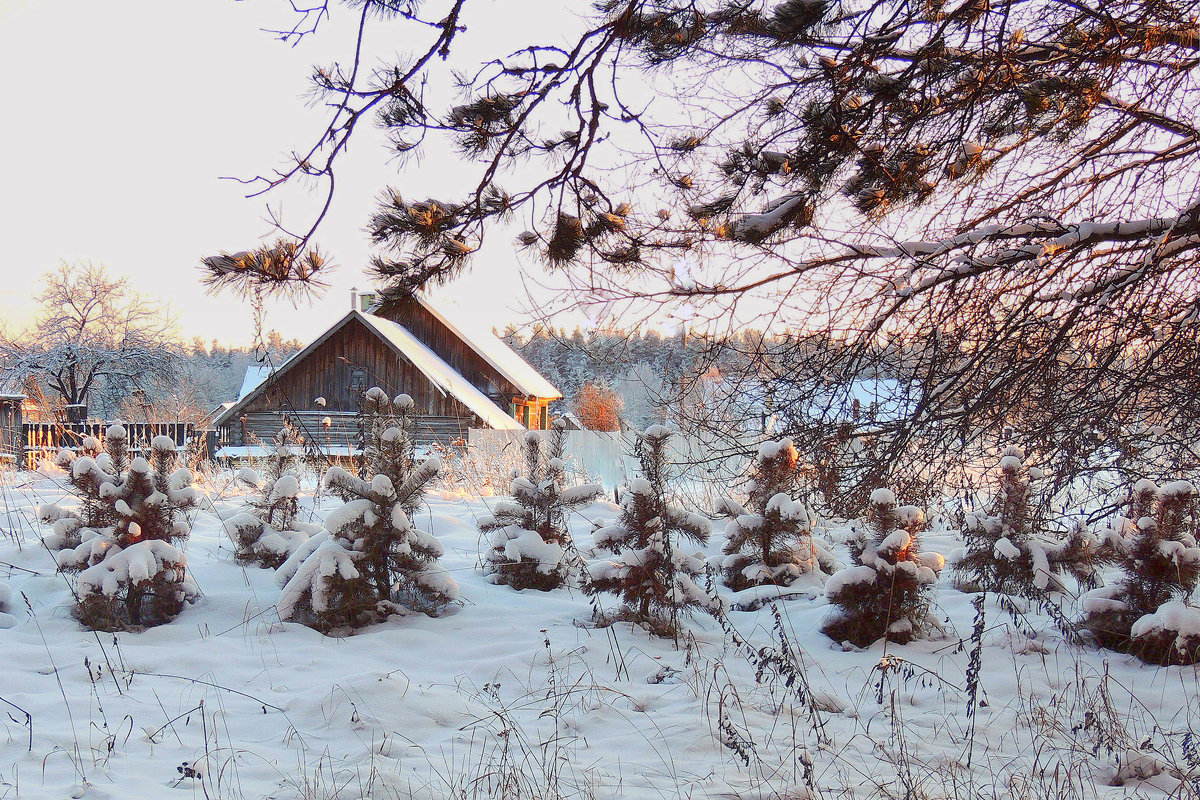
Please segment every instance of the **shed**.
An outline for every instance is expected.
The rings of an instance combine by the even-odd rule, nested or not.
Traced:
[[[26,399],[24,394],[4,392],[0,394],[0,468],[14,468],[20,466],[24,450],[23,405]]]

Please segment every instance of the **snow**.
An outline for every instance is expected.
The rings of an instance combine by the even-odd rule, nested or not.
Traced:
[[[14,627],[18,624],[18,618],[12,613],[12,591],[7,583],[0,582],[0,629],[6,629]]]
[[[1000,469],[1004,471],[1016,471],[1020,469],[1022,465],[1021,459],[1014,455],[1007,455],[1002,457],[999,463]]]
[[[239,564],[228,547],[221,514],[231,516],[254,493],[225,476],[206,485],[185,556],[202,596],[174,622],[139,633],[93,636],[70,616],[72,576],[56,575],[34,514],[72,507],[61,478],[23,473],[6,486],[5,503],[23,544],[0,538],[1,568],[0,641],[5,665],[3,697],[32,715],[32,741],[22,713],[5,706],[0,741],[0,782],[14,798],[150,798],[437,798],[465,796],[447,783],[477,781],[478,797],[491,796],[482,775],[498,768],[502,742],[518,760],[508,777],[543,782],[518,796],[535,798],[546,789],[543,754],[560,767],[562,796],[639,800],[649,798],[850,797],[904,796],[896,771],[909,767],[932,796],[952,796],[949,780],[1024,787],[1059,768],[1093,800],[1190,797],[1189,769],[1167,736],[1194,728],[1200,706],[1193,668],[1151,668],[1126,655],[1067,643],[1037,608],[1026,612],[1017,631],[989,592],[979,680],[983,698],[969,722],[965,687],[975,598],[936,576],[935,613],[951,633],[947,639],[847,650],[818,633],[831,608],[818,587],[761,587],[736,597],[720,586],[721,598],[737,602],[727,619],[755,652],[778,645],[769,601],[775,600],[812,702],[802,702],[767,670],[764,682],[707,615],[688,620],[680,647],[622,622],[600,630],[591,623],[591,602],[576,591],[520,592],[490,584],[477,565],[480,552],[476,520],[492,511],[493,501],[432,492],[411,522],[445,544],[444,570],[421,576],[422,583],[457,586],[466,603],[454,617],[397,616],[347,638],[327,637],[283,618],[304,588],[357,569],[354,553],[321,532],[301,547],[277,574],[289,591],[282,592],[271,571]],[[594,574],[615,568],[595,553],[594,522],[615,517],[616,506],[603,500],[583,507],[570,519],[571,533]],[[1132,740],[1107,748],[1082,722],[1103,685]],[[1198,631],[1196,609],[1177,604],[1140,623],[1142,630]],[[724,704],[726,721],[754,741],[753,765],[747,768],[723,741],[717,722]],[[321,524],[343,503],[301,490],[302,519]],[[923,531],[922,545],[948,552],[959,543],[955,531]],[[878,579],[873,569],[850,568],[830,578],[826,588]],[[808,790],[794,765],[797,754],[813,761],[814,788]],[[968,724],[976,726],[971,773],[963,767]],[[327,548],[298,581],[295,568],[322,545]],[[185,779],[177,770],[185,761],[203,776]],[[703,591],[697,580],[677,591]],[[1108,785],[1119,772],[1127,785]],[[705,555],[720,555],[720,540]]]
[[[1002,537],[994,544],[994,550],[996,557],[1015,561],[1021,557],[1021,551],[1011,540],[1006,537]]]
[[[298,479],[295,475],[289,474],[285,474],[276,480],[272,488],[272,499],[281,498],[294,498],[299,494],[300,488],[300,484]]]
[[[1200,638],[1200,608],[1189,606],[1177,599],[1165,603],[1154,613],[1143,616],[1134,622],[1131,631],[1132,637],[1139,637],[1155,632],[1167,632],[1175,634],[1179,638]]]
[[[267,364],[259,364],[253,363],[247,366],[239,392],[237,400],[239,402],[243,399],[267,380],[271,373],[271,366]]]
[[[279,617],[286,620],[293,616],[296,605],[306,593],[311,593],[313,610],[319,613],[328,609],[328,593],[331,578],[338,575],[344,579],[358,578],[359,573],[355,565],[356,555],[334,540],[326,538],[321,540],[310,552],[312,556],[297,564],[295,572],[282,589],[277,605]]]
[[[876,570],[868,566],[853,566],[841,570],[829,577],[825,584],[825,592],[827,597],[835,597],[848,586],[870,584],[877,580],[878,574]]]
[[[100,594],[117,597],[126,582],[142,582],[163,571],[164,565],[187,563],[183,554],[171,544],[158,540],[148,540],[136,543],[122,550],[113,546],[101,562],[87,568],[79,576],[78,589],[79,595]],[[184,577],[184,596],[195,598],[199,593],[190,578]],[[133,533],[136,524],[131,524],[129,532]]]
[[[870,503],[874,505],[895,505],[897,501],[894,493],[890,490],[886,488],[878,488],[873,490],[870,496]]]
[[[1180,480],[1165,484],[1159,488],[1159,495],[1164,498],[1177,497],[1191,497],[1196,495],[1196,490],[1194,486],[1191,482],[1184,480]]]
[[[502,548],[505,558],[511,562],[530,560],[539,562],[538,573],[549,574],[559,568],[564,556],[562,548],[557,544],[545,542],[536,532],[523,529],[511,524],[493,534],[493,546]]]
[[[151,444],[152,449],[163,450],[170,452],[174,452],[176,449],[176,444],[172,438],[162,435],[152,437]]]

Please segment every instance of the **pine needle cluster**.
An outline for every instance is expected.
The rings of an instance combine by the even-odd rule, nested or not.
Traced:
[[[762,585],[789,586],[805,573],[831,574],[838,565],[826,544],[815,538],[812,531],[814,520],[809,510],[796,499],[799,489],[799,456],[790,439],[762,444],[752,464],[745,505],[740,504],[730,498],[723,499],[720,511],[730,519],[725,531],[726,539],[720,564],[724,583],[736,592]]]
[[[603,492],[602,487],[590,483],[567,488],[564,455],[566,432],[562,420],[557,420],[549,431],[528,431],[523,438],[526,474],[515,477],[510,488],[513,501],[496,503],[492,516],[482,518],[479,523],[480,531],[491,534],[491,548],[486,557],[485,569],[493,583],[509,585],[516,589],[532,588],[547,591],[561,587],[575,575],[578,558],[572,558],[573,544],[567,526],[567,518],[571,511],[596,499]]]
[[[967,513],[963,533],[965,549],[953,567],[955,585],[965,591],[984,591],[1033,599],[1042,598],[1048,592],[1060,592],[1068,588],[1065,578],[1070,575],[1078,584],[1090,587],[1096,584],[1103,559],[1097,541],[1081,526],[1074,526],[1066,536],[1055,535],[1041,518],[1031,498],[1031,477],[1038,474],[1026,466],[1023,450],[1010,445],[1004,452],[999,464],[998,489],[991,507],[986,513]]]
[[[329,468],[323,481],[332,492],[347,502],[326,517],[325,530],[309,539],[282,564],[276,577],[283,588],[278,605],[280,618],[298,621],[327,633],[342,632],[414,610],[435,616],[458,598],[458,587],[438,560],[445,552],[439,539],[417,528],[411,520],[423,503],[423,493],[442,467],[436,456],[417,463],[411,434],[414,405],[410,397],[402,394],[391,400],[376,386],[364,394],[363,409],[365,474],[371,475],[369,481],[355,476],[338,466]]]
[[[200,592],[186,571],[186,556],[173,544],[186,539],[191,530],[187,513],[199,500],[189,470],[177,467],[178,458],[174,442],[166,436],[153,437],[148,460],[142,456],[130,457],[126,428],[118,424],[108,427],[102,446],[93,436],[84,442],[81,454],[67,449],[59,454],[56,462],[68,472],[68,480],[82,501],[78,509],[65,509],[55,504],[39,508],[39,519],[54,527],[42,541],[54,554],[61,571],[78,572],[75,615],[86,628],[109,631],[141,628],[168,622],[180,613],[185,603],[196,599]]]
[[[1193,517],[1197,490],[1189,481],[1175,481],[1159,487],[1149,480],[1140,480],[1134,485],[1126,514],[1107,530],[1106,541],[1124,575],[1117,583],[1091,591],[1084,598],[1084,625],[1103,647],[1132,653],[1147,662],[1158,664],[1188,664],[1200,662],[1200,611],[1185,603],[1200,581],[1200,548],[1188,528]]]
[[[248,501],[250,510],[236,515],[225,522],[225,529],[236,546],[236,555],[239,560],[273,568],[279,566],[320,527],[298,521],[301,468],[301,459],[296,449],[299,444],[293,431],[285,427],[275,437],[272,449],[266,459],[262,476],[253,470],[243,469],[238,477],[260,491]]]
[[[831,576],[826,585],[826,596],[837,608],[822,627],[822,632],[836,641],[863,648],[880,639],[903,644],[919,636],[933,626],[929,614],[932,588],[945,561],[939,554],[920,552],[919,532],[925,527],[925,514],[915,506],[898,506],[894,494],[888,489],[876,489],[871,496],[866,525],[853,528],[847,543],[853,564]]]
[[[631,481],[623,494],[619,521],[595,532],[595,546],[611,551],[615,559],[593,563],[589,568],[589,580],[584,589],[590,594],[610,593],[618,595],[624,604],[618,618],[628,619],[659,635],[673,635],[678,629],[680,616],[693,610],[721,613],[725,610],[723,602],[699,586],[695,581],[704,571],[704,559],[699,553],[689,554],[682,550],[683,539],[699,545],[706,543],[711,531],[711,523],[700,515],[683,511],[669,502],[667,485],[670,463],[666,444],[671,435],[665,427],[655,425],[638,437],[637,450],[642,476]]]

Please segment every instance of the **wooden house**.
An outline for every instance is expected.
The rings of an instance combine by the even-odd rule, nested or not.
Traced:
[[[374,314],[374,295],[354,293],[351,310],[305,348],[278,365],[253,365],[248,371],[238,400],[216,416],[214,422],[226,447],[242,447],[269,441],[287,419],[306,439],[334,452],[353,447],[358,434],[355,419],[363,392],[377,385],[393,396],[404,392],[412,397],[417,407],[416,438],[420,442],[463,440],[471,427],[519,430],[545,428],[548,422],[548,404],[563,395],[491,331],[473,324],[418,292],[385,316]]]

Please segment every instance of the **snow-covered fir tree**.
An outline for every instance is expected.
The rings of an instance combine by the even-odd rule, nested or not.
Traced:
[[[240,471],[239,479],[260,491],[248,501],[250,510],[236,515],[225,521],[225,529],[235,545],[237,558],[242,561],[258,563],[268,567],[278,567],[305,541],[321,527],[298,521],[301,463],[294,431],[284,427],[275,437],[272,450],[266,459],[262,476],[250,467]]]
[[[1031,481],[1041,474],[1026,466],[1024,452],[1018,447],[1008,446],[999,461],[998,490],[988,512],[967,514],[962,532],[965,546],[953,565],[954,584],[965,591],[987,591],[1036,599],[1067,588],[1064,578],[1069,575],[1080,585],[1095,586],[1100,559],[1097,543],[1081,524],[1074,526],[1066,536],[1053,534],[1039,519],[1031,499]]]
[[[177,616],[185,603],[198,597],[198,589],[186,571],[186,556],[172,543],[186,539],[191,530],[186,511],[196,505],[198,498],[189,469],[177,467],[176,445],[169,437],[157,436],[151,442],[149,460],[140,456],[130,458],[126,429],[118,424],[107,428],[102,451],[95,440],[85,441],[82,455],[67,450],[59,454],[58,464],[68,471],[68,479],[82,500],[79,509],[65,509],[57,505],[42,506],[39,518],[53,526],[52,533],[42,539],[63,571],[78,571],[76,615],[85,626],[97,630],[118,630],[162,624]]]
[[[853,564],[833,575],[826,583],[826,597],[837,608],[822,626],[822,632],[836,641],[864,647],[882,638],[899,643],[906,643],[935,625],[929,614],[932,588],[944,563],[940,554],[920,551],[918,533],[925,524],[925,514],[916,506],[899,506],[892,491],[882,488],[872,491],[866,524],[853,527],[847,544]]]
[[[1110,526],[1104,539],[1124,573],[1120,581],[1085,594],[1083,627],[1092,632],[1101,646],[1134,654],[1146,662],[1161,664],[1190,664],[1200,661],[1200,610],[1185,604],[1200,580],[1200,548],[1188,529],[1198,491],[1189,481],[1173,481],[1160,487],[1145,478],[1134,484],[1127,513]]]
[[[557,420],[549,431],[528,431],[523,438],[525,474],[514,478],[510,490],[512,501],[496,503],[492,516],[482,518],[479,523],[480,530],[491,535],[491,548],[486,557],[485,569],[492,583],[509,585],[516,589],[532,588],[547,591],[561,587],[575,575],[578,558],[573,556],[573,548],[566,521],[571,511],[596,499],[603,491],[599,485],[589,483],[566,488],[566,466],[563,459],[566,435],[563,421]]]
[[[724,555],[719,562],[725,584],[736,592],[762,585],[790,586],[802,575],[815,575],[821,578],[837,569],[837,562],[826,543],[813,536],[814,519],[807,507],[797,499],[799,487],[798,454],[790,438],[762,444],[751,466],[745,505],[726,497],[722,502],[720,512],[730,519],[725,531]]]
[[[281,619],[298,621],[325,632],[335,632],[379,621],[390,615],[418,611],[434,615],[458,598],[458,587],[438,560],[445,552],[438,538],[414,526],[412,518],[423,502],[423,492],[440,471],[440,460],[433,456],[418,464],[411,435],[413,400],[403,393],[391,401],[379,387],[372,387],[363,398],[364,464],[369,480],[362,479],[335,465],[325,473],[325,485],[346,502],[327,516],[324,530],[307,540],[281,566],[276,576],[283,588],[278,606]]]
[[[711,522],[698,514],[686,512],[669,503],[667,493],[669,462],[666,443],[671,434],[664,426],[652,426],[638,437],[637,450],[642,476],[631,481],[622,498],[620,519],[615,523],[598,530],[595,535],[595,546],[611,551],[616,558],[591,564],[585,589],[589,594],[610,593],[618,595],[624,603],[616,618],[631,620],[658,634],[671,635],[678,632],[680,614],[697,609],[719,614],[725,610],[723,602],[703,589],[696,581],[704,569],[704,557],[699,553],[689,554],[682,549],[682,540],[704,545],[711,532]]]

